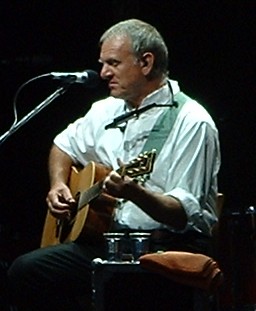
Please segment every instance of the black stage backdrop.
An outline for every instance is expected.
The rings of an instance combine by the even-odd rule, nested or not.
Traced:
[[[4,134],[13,122],[13,113],[12,108],[14,97],[19,87],[31,78],[53,71],[73,72],[88,69],[99,70],[98,57],[98,39],[102,32],[115,22],[132,17],[143,19],[155,25],[165,38],[170,51],[170,76],[179,81],[183,90],[203,104],[212,115],[219,129],[222,149],[222,166],[219,178],[220,191],[225,193],[226,200],[225,211],[242,212],[255,203],[255,117],[253,84],[255,69],[255,29],[255,1],[183,1],[149,0],[145,1],[105,0],[70,0],[62,1],[2,0],[0,4],[0,70],[1,76],[0,99],[0,134]],[[101,84],[97,89],[88,89],[81,85],[73,85],[67,92],[52,103],[0,145],[1,178],[0,195],[0,215],[1,241],[15,241],[6,256],[12,257],[39,245],[46,209],[45,199],[48,189],[47,158],[53,137],[69,123],[85,113],[93,101],[107,95],[108,91],[105,85]],[[20,119],[49,96],[59,86],[52,79],[44,78],[32,82],[22,90],[17,100],[18,115]]]

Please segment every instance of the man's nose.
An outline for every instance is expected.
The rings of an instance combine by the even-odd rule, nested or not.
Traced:
[[[108,64],[103,64],[100,72],[100,75],[102,79],[106,79],[110,77],[112,74],[112,72],[109,67]]]

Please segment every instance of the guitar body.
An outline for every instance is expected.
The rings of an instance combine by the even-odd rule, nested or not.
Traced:
[[[71,192],[77,203],[71,213],[70,219],[62,220],[58,220],[48,211],[46,216],[41,243],[41,247],[77,240],[78,236],[93,240],[102,240],[104,232],[109,231],[113,218],[114,209],[116,206],[116,199],[106,194],[102,193],[102,182],[111,169],[101,164],[97,164],[91,161],[86,167],[79,171],[74,167],[72,167],[69,181],[69,185]],[[153,169],[153,164],[155,159],[156,151],[154,150],[141,154],[135,159],[122,166],[116,171],[122,176],[126,175],[132,177],[136,177],[150,173]]]
[[[48,210],[46,217],[41,242],[41,247],[45,247],[50,245],[54,245],[75,240],[81,235],[98,238],[97,236],[108,230],[111,224],[113,211],[116,201],[114,198],[105,195],[101,195],[89,203],[74,210],[71,214],[71,220],[58,221]],[[73,197],[78,201],[81,193],[82,193],[89,189],[97,182],[102,180],[106,176],[110,169],[102,165],[91,162],[79,172],[76,167],[72,167],[69,184]]]

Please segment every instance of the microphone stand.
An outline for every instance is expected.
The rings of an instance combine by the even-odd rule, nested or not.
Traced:
[[[44,108],[47,106],[55,99],[66,92],[69,86],[68,84],[60,87],[53,93],[42,102],[34,109],[25,116],[17,123],[12,126],[9,130],[0,137],[0,145],[9,137],[15,132],[23,125],[26,123],[33,117],[37,114]]]

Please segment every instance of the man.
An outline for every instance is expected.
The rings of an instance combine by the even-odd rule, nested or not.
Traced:
[[[105,32],[100,40],[100,54],[99,61],[102,65],[101,78],[107,80],[111,96],[93,104],[88,114],[71,124],[55,138],[49,157],[49,167],[51,187],[47,197],[47,203],[51,214],[58,219],[69,217],[75,202],[68,184],[71,166],[75,164],[85,166],[91,161],[103,164],[113,169],[105,178],[102,186],[103,194],[116,198],[118,202],[111,231],[147,231],[152,233],[152,250],[178,248],[194,251],[189,245],[194,245],[196,252],[200,247],[202,252],[207,252],[207,244],[213,224],[217,221],[215,206],[217,191],[217,179],[220,163],[218,132],[212,119],[202,106],[188,97],[183,106],[178,102],[178,107],[171,107],[175,101],[174,94],[180,94],[178,83],[168,79],[168,52],[162,37],[154,27],[142,21],[132,19],[116,24]],[[75,304],[75,297],[91,292],[91,261],[97,257],[104,257],[104,245],[99,241],[93,241],[80,237],[74,241],[40,249],[19,258],[14,262],[9,271],[10,286],[17,301],[31,311],[44,309],[59,310],[79,310]],[[148,179],[139,182],[129,176],[116,173],[120,163],[127,163],[135,158],[142,152],[155,124],[169,111],[174,111],[180,109],[172,127],[166,137],[162,147],[158,151],[153,170]],[[127,112],[144,108],[154,103],[159,105],[145,111],[135,118],[131,118],[119,126],[109,129],[105,129],[115,118]],[[50,304],[46,307],[42,302],[46,296]]]

